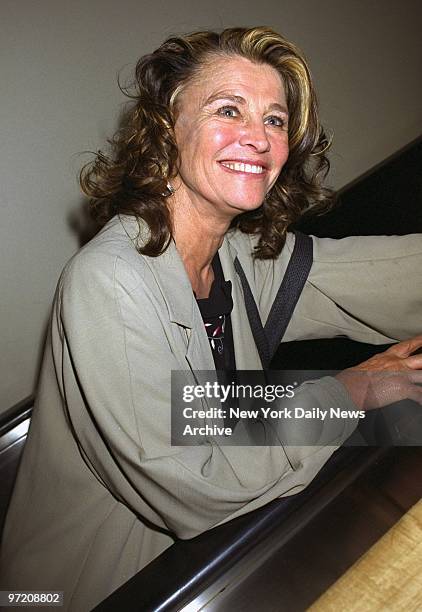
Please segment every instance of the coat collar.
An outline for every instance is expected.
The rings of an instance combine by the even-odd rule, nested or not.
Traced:
[[[192,365],[204,369],[213,369],[214,365],[211,352],[197,303],[187,274],[173,239],[166,251],[158,257],[143,256],[159,287],[168,310],[170,321],[191,330],[188,351],[191,356]],[[244,253],[240,253],[235,247],[229,233],[224,239],[219,251],[220,258],[225,279],[232,281],[232,294],[234,305],[232,315],[233,338],[236,358],[237,369],[261,369],[261,363],[249,323],[243,296],[243,291],[240,280],[234,268],[234,259],[238,258],[247,275],[251,265]],[[138,245],[146,240],[148,231],[145,225],[139,224],[134,217],[125,215],[120,215],[120,221],[126,233],[134,243]],[[253,289],[253,279],[249,277],[249,283]]]
[[[168,309],[170,321],[188,328],[193,328],[196,322],[194,313],[197,306],[190,282],[180,255],[173,240],[172,240],[164,253],[158,257],[152,257],[144,256],[146,262],[157,282]],[[133,217],[126,215],[120,215],[119,219],[126,233],[137,247],[147,239],[147,228]],[[233,281],[233,271],[227,269],[229,262],[233,262],[238,252],[225,236],[219,252],[224,272],[231,272],[225,279]]]

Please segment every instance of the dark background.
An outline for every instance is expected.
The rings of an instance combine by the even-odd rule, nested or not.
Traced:
[[[343,189],[338,195],[338,202],[335,208],[327,214],[304,219],[294,227],[305,233],[321,237],[341,238],[354,235],[402,235],[412,233],[422,233],[422,137]],[[386,349],[389,345],[370,345],[343,338],[327,339],[282,343],[272,362],[273,369],[342,369],[364,361],[374,354]]]

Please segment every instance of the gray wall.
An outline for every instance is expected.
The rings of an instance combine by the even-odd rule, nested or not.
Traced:
[[[319,89],[323,118],[327,128],[334,133],[331,184],[339,188],[418,136],[422,130],[421,103],[422,98],[421,63],[421,3],[417,0],[386,1],[284,0],[244,1],[146,0],[2,0],[0,4],[0,144],[2,151],[0,170],[0,267],[1,289],[0,312],[0,412],[33,392],[44,329],[58,276],[63,265],[77,247],[75,238],[67,228],[66,215],[80,200],[76,176],[84,159],[79,155],[81,151],[98,148],[113,129],[123,98],[116,85],[116,73],[124,67],[125,75],[139,56],[151,50],[170,34],[202,28],[263,24],[272,26],[299,44],[308,56]]]

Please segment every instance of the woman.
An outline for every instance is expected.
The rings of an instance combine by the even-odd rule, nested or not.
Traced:
[[[257,370],[262,366],[248,320],[242,285],[233,263],[237,257],[265,321],[286,270],[295,239],[286,229],[311,203],[321,208],[329,196],[320,183],[328,164],[324,154],[328,144],[318,121],[315,96],[306,63],[299,50],[269,28],[227,29],[221,34],[202,32],[168,40],[152,54],[139,60],[136,70],[136,95],[124,128],[117,133],[110,156],[98,153],[95,164],[82,173],[82,185],[99,219],[106,223],[100,233],[67,264],[58,286],[33,421],[7,523],[3,549],[3,588],[64,590],[65,609],[89,610],[169,546],[175,537],[187,538],[256,508],[277,497],[298,492],[308,484],[336,448],[350,435],[357,422],[344,421],[327,447],[223,447],[212,437],[195,447],[170,446],[170,371],[183,369],[190,381],[192,370]],[[364,342],[385,343],[408,338],[421,330],[421,289],[413,274],[422,252],[419,236],[314,240],[314,264],[286,333],[285,340],[344,334]],[[421,402],[421,392],[404,376],[387,387],[388,399],[368,395],[366,384],[351,380],[351,371],[303,388],[319,401],[366,409],[409,395]],[[397,346],[359,366],[360,370],[391,369],[417,374],[422,358],[409,355],[422,344],[422,337]]]

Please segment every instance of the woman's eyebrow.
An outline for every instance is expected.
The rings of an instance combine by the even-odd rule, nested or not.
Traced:
[[[207,98],[204,104],[205,106],[217,100],[228,100],[240,104],[246,104],[246,100],[241,96],[222,91],[212,95]],[[268,111],[276,110],[281,112],[286,115],[288,115],[288,111],[286,107],[278,103],[274,102],[269,105]]]
[[[277,110],[281,112],[286,115],[288,115],[288,110],[285,106],[281,105],[278,103],[272,103],[268,108],[269,111],[276,110]]]
[[[241,96],[231,94],[223,91],[224,92],[219,92],[211,95],[205,102],[205,106],[217,100],[221,100],[221,99],[233,101],[233,102],[241,104],[245,104],[246,100]]]

